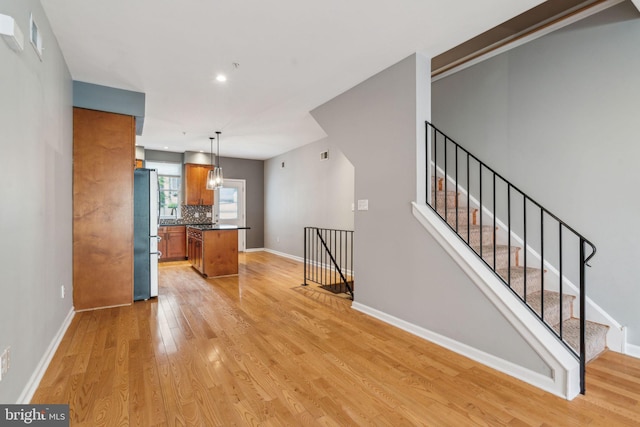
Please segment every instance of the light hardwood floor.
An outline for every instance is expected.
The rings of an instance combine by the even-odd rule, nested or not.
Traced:
[[[322,291],[315,286],[301,287],[302,264],[264,252],[240,255],[240,276],[205,280],[183,262],[160,266],[160,298],[130,306],[76,314],[31,403],[70,403],[72,425],[154,426],[158,425],[233,426],[373,425],[378,426],[462,426],[533,425],[537,426],[640,425],[640,360],[608,352],[588,366],[587,395],[568,402],[350,309],[350,301]]]

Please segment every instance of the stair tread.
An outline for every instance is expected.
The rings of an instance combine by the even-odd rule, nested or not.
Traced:
[[[448,194],[459,195],[461,192],[454,189],[447,189],[446,192]],[[431,191],[432,195],[437,192],[439,194],[445,193],[445,190],[438,190],[434,192],[433,188]]]
[[[495,247],[497,253],[507,251],[510,249],[510,253],[516,253],[522,248],[514,246],[509,247],[508,245],[497,244]],[[482,249],[483,255],[493,255],[493,250],[494,244],[483,244]],[[472,245],[471,247],[478,253],[480,249],[480,245]]]
[[[525,267],[521,266],[511,266],[511,278],[517,277],[524,276]],[[541,272],[540,268],[530,267],[526,268],[527,277],[540,276]],[[507,278],[509,272],[509,268],[501,268],[496,270],[503,278]]]
[[[553,326],[560,322],[560,295],[558,292],[545,290],[544,292],[539,291],[528,294],[526,298],[526,302],[539,316],[541,313],[541,294],[544,305],[544,319],[546,323]],[[573,295],[564,294],[562,297],[562,319],[567,320],[572,316],[572,303],[575,298]]]
[[[606,349],[606,337],[609,327],[605,325],[586,320],[585,325],[586,361],[592,360],[600,354]],[[563,322],[563,340],[572,348],[579,353],[580,343],[580,320],[576,318],[571,318]],[[558,330],[556,325],[554,329]]]

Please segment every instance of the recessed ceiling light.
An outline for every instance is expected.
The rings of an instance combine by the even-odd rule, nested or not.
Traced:
[[[168,150],[170,148],[168,147],[164,147],[165,150]]]
[[[226,76],[222,74],[218,74],[216,77],[216,81],[221,82],[225,82],[227,81],[227,77]]]

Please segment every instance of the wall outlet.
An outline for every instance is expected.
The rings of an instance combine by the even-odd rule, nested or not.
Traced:
[[[200,215],[197,211],[194,215],[197,219]]]
[[[209,212],[207,212],[206,215],[207,218],[211,218],[212,216],[213,215]]]
[[[0,356],[0,382],[2,379],[8,372],[10,364],[10,347],[7,347]]]
[[[368,199],[362,199],[357,201],[357,210],[360,211],[364,211],[368,210]]]
[[[64,299],[66,295],[66,290],[64,285],[61,285],[61,298]]]

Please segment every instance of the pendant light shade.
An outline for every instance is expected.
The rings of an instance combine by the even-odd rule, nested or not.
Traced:
[[[223,175],[222,170],[220,166],[219,143],[219,137],[221,133],[220,131],[216,131],[217,147],[217,164],[208,172],[206,186],[206,190],[212,190],[221,188],[223,185]],[[212,166],[214,165],[213,160],[213,137],[210,137],[211,145],[211,162]]]

